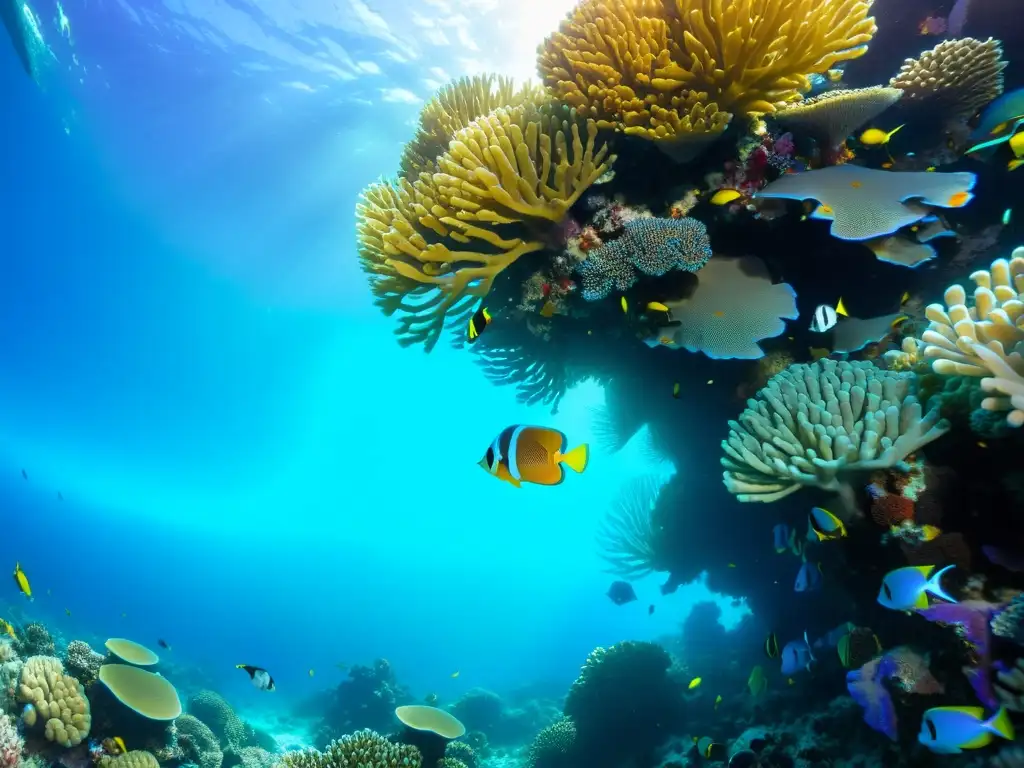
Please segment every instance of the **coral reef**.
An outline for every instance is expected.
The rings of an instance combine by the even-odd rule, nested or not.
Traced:
[[[97,679],[99,670],[103,663],[104,656],[96,652],[85,642],[78,640],[74,640],[69,643],[64,656],[64,664],[68,673],[74,677],[84,686],[89,686]]]
[[[43,728],[46,739],[65,747],[77,746],[88,736],[91,725],[90,705],[83,687],[76,679],[65,673],[61,661],[56,657],[34,656],[26,660],[21,672],[18,689],[19,701],[28,705],[23,716],[23,721],[29,729],[40,723]]]
[[[227,701],[219,694],[210,690],[202,690],[190,697],[187,703],[187,711],[210,729],[217,739],[222,749],[239,749],[244,744],[246,733],[244,724]]]
[[[534,739],[529,748],[528,757],[528,768],[559,768],[565,764],[575,745],[576,735],[576,728],[572,719],[568,717],[563,718],[541,730]]]
[[[24,747],[24,742],[8,715],[0,711],[0,768],[19,768]]]
[[[284,754],[276,765],[288,768],[421,768],[421,757],[416,748],[408,745],[392,743],[375,732],[367,729],[355,732],[331,743],[323,752],[309,750]]]
[[[32,656],[55,656],[56,652],[54,641],[49,631],[41,623],[33,622],[25,626],[14,643],[14,648],[19,656],[26,659]]]
[[[827,91],[812,97],[781,107],[772,117],[788,130],[797,130],[816,137],[828,148],[836,148],[859,128],[872,121],[901,98],[903,91],[897,88],[878,86],[851,90],[843,89]]]
[[[186,762],[197,765],[201,768],[221,768],[224,755],[218,739],[211,729],[207,725],[191,714],[186,713],[179,716],[175,722],[178,736],[177,740],[178,746]]]

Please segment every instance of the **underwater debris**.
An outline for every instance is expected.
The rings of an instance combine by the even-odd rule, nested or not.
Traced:
[[[607,297],[614,290],[625,293],[637,280],[639,275],[660,276],[674,270],[693,272],[700,270],[712,256],[707,230],[702,222],[689,218],[638,218],[626,222],[620,237],[590,251],[585,260],[577,265],[584,299],[588,301],[598,301]]]
[[[881,370],[868,361],[846,362],[824,359],[811,364],[795,364],[773,378],[749,403],[737,421],[729,421],[729,439],[722,441],[723,482],[740,502],[772,502],[809,485],[838,492],[846,487],[843,478],[845,472],[892,467],[949,430],[949,423],[941,418],[937,409],[923,410],[916,397],[910,394],[913,374]]]
[[[770,273],[762,260],[755,257],[735,257],[715,256],[698,272],[696,289],[689,296],[681,300],[665,302],[673,319],[673,325],[659,328],[655,334],[644,341],[650,346],[665,345],[684,348],[692,352],[702,352],[711,358],[759,359],[766,355],[757,342],[781,335],[786,326],[784,320],[798,318],[795,290],[787,283],[773,284]]]
[[[928,205],[953,208],[965,206],[973,197],[972,190],[977,179],[973,173],[892,172],[845,164],[801,173],[784,175],[756,194],[755,198],[780,198],[794,200],[815,199],[819,204],[809,216],[831,222],[831,235],[846,240],[868,240],[889,235],[924,218],[928,210],[918,205],[905,205],[907,201],[919,201]]]

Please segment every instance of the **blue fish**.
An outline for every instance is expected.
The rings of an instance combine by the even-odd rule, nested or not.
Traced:
[[[821,565],[805,561],[798,572],[794,586],[795,592],[806,592],[815,591],[821,587],[822,581],[822,576]]]
[[[837,646],[841,639],[857,628],[855,624],[851,622],[846,622],[831,630],[813,643],[813,648],[819,650],[833,648]]]
[[[784,646],[781,656],[781,671],[783,675],[789,676],[801,671],[810,670],[812,663],[816,660],[813,654],[805,631],[803,639],[791,641]]]
[[[819,507],[813,507],[809,514],[809,520],[808,541],[817,541],[832,540],[847,537],[847,531],[842,521],[829,511]]]
[[[976,749],[984,747],[991,743],[996,736],[1009,740],[1015,739],[1014,729],[1005,709],[1001,708],[990,719],[985,720],[985,710],[980,707],[963,707],[950,706],[932,708],[925,712],[918,741],[934,752],[942,754],[956,754],[965,749]]]
[[[973,146],[967,152],[984,158],[992,154],[992,147],[1001,142],[992,140],[1006,139],[1014,132],[1016,123],[1024,114],[1024,87],[1004,94],[990,103],[983,113],[978,125],[971,134],[970,141]]]
[[[883,579],[877,599],[882,606],[895,610],[908,611],[916,609],[923,609],[929,606],[927,594],[929,593],[951,603],[957,603],[956,599],[944,592],[941,586],[941,576],[956,566],[949,565],[937,571],[935,565],[930,566],[907,566],[890,571]]]
[[[773,527],[773,542],[776,553],[781,554],[785,552],[789,547],[790,529],[785,523],[779,523]]]

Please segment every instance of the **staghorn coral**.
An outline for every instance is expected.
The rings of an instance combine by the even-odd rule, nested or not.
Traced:
[[[121,755],[113,756],[105,755],[98,761],[97,765],[101,768],[159,768],[159,763],[154,755],[147,751],[139,750],[133,750]]]
[[[64,659],[65,667],[69,673],[86,687],[96,680],[99,670],[105,658],[100,654],[95,652],[86,642],[75,640],[69,643]]]
[[[662,544],[662,528],[654,521],[657,499],[666,479],[659,475],[646,475],[630,480],[619,492],[601,521],[597,535],[597,541],[601,556],[609,566],[608,571],[629,579],[641,578],[655,571],[670,570],[667,555]]]
[[[197,765],[201,768],[221,768],[223,761],[223,752],[216,736],[208,726],[193,715],[185,713],[181,715],[175,720],[175,724],[178,736],[178,746],[182,753],[186,762]]]
[[[1002,48],[999,42],[991,38],[982,42],[971,37],[944,41],[915,58],[907,58],[900,71],[890,82],[890,86],[903,90],[903,103],[927,105],[941,111],[944,117],[966,119],[1003,92],[1003,71],[1008,63],[1002,59]]]
[[[541,730],[530,745],[527,764],[529,768],[558,768],[565,763],[566,759],[570,754],[576,739],[576,729],[571,717],[562,717],[561,719]]]
[[[829,148],[835,148],[844,143],[847,137],[860,127],[868,123],[898,101],[904,93],[900,90],[892,87],[876,86],[851,90],[839,89],[825,92],[810,98],[784,106],[775,113],[774,119],[787,129],[804,132],[818,138]]]
[[[67,748],[79,745],[88,735],[91,725],[90,705],[82,685],[74,678],[66,674],[59,659],[45,656],[35,656],[26,660],[21,672],[18,689],[19,702],[32,706],[26,708],[23,720],[27,727],[34,727],[41,719],[46,739]]]
[[[676,325],[659,329],[647,342],[650,346],[665,345],[703,353],[712,358],[759,359],[765,354],[757,342],[780,335],[785,329],[784,318],[797,319],[796,292],[786,283],[774,284],[763,261],[755,257],[733,257],[715,256],[698,274],[696,287],[690,296],[678,301],[665,301]]]
[[[379,306],[386,315],[399,314],[398,341],[404,346],[419,343],[432,350],[447,321],[453,324],[463,320],[476,302],[487,295],[496,276],[524,255],[544,249],[543,235],[556,227],[579,196],[612,165],[615,156],[609,156],[607,146],[598,142],[595,122],[579,120],[571,109],[522,106],[498,109],[474,121],[454,135],[446,152],[437,159],[438,172],[421,174],[417,180],[382,181],[365,188],[357,205],[357,237],[361,262]]]
[[[208,727],[216,737],[222,749],[232,748],[237,749],[245,742],[246,733],[244,724],[227,701],[218,693],[208,690],[201,690],[188,699],[187,709],[190,714],[197,718]]]
[[[988,270],[979,270],[969,275],[975,286],[972,307],[967,305],[967,293],[961,285],[953,285],[945,291],[943,304],[930,304],[924,312],[930,324],[922,335],[923,357],[931,360],[933,372],[946,376],[982,377],[982,389],[999,395],[983,399],[981,407],[989,411],[1008,412],[1007,423],[1014,427],[1024,425],[1024,359],[1020,356],[1024,348],[1024,248],[1016,248],[1010,260],[996,259]]]
[[[0,710],[0,768],[19,768],[22,758],[22,754],[24,747],[24,741],[18,733],[17,728],[7,714]]]
[[[309,750],[286,753],[276,765],[281,768],[421,768],[421,755],[416,748],[409,745],[394,743],[373,731],[367,729],[355,732],[331,743],[324,752]]]
[[[517,88],[511,78],[490,74],[482,74],[451,81],[439,89],[420,111],[415,137],[405,145],[400,163],[401,175],[414,181],[422,171],[432,172],[437,170],[436,160],[447,150],[452,137],[475,120],[499,108],[516,107],[529,104],[542,105],[547,97],[536,85],[528,83]]]
[[[771,502],[784,497],[806,485],[836,491],[848,489],[842,475],[855,471],[868,471],[896,466],[908,456],[950,429],[934,408],[925,413],[910,391],[913,374],[881,370],[869,362],[843,362],[823,358],[812,365],[797,364],[772,378],[748,405],[737,421],[730,421],[729,438],[721,443],[726,456],[722,458],[724,484],[742,502]]]
[[[598,121],[599,126],[647,138],[681,159],[688,159],[726,128],[734,114],[769,113],[811,89],[808,75],[827,71],[837,63],[861,56],[876,29],[868,0],[794,0],[783,5],[767,0],[735,0],[729,4],[704,0],[582,0],[539,49],[538,69],[544,82],[557,97]]]
[[[584,299],[588,301],[598,301],[608,296],[613,289],[624,292],[634,284],[640,275],[661,276],[672,270],[695,272],[701,269],[711,257],[712,253],[706,227],[699,220],[688,218],[638,218],[625,223],[621,237],[589,252],[586,260],[577,265]]]

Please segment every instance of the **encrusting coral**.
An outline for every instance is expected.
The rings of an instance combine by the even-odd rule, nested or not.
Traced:
[[[481,74],[452,81],[441,87],[420,111],[416,134],[405,146],[400,163],[401,174],[411,180],[415,180],[420,172],[437,170],[436,161],[447,149],[453,136],[473,121],[501,107],[515,107],[527,104],[542,105],[547,98],[542,89],[533,84],[526,84],[518,88],[510,78],[488,74]]]
[[[1024,360],[1020,354],[1024,349],[1024,247],[1015,249],[1010,260],[996,259],[987,270],[979,270],[969,275],[975,286],[972,306],[967,306],[968,294],[961,285],[953,285],[945,291],[943,304],[930,304],[925,312],[929,325],[922,335],[923,357],[931,360],[932,368],[937,374],[982,377],[982,389],[997,394],[982,401],[982,408],[991,411],[1008,411],[1007,422],[1012,426],[1024,425]]]
[[[904,103],[920,104],[942,109],[946,118],[968,118],[1003,92],[1003,71],[1008,63],[1002,59],[1002,48],[999,42],[990,38],[984,41],[968,38],[942,41],[915,59],[908,57],[897,75],[890,82],[890,86],[904,91]]]
[[[285,768],[420,768],[422,760],[419,751],[410,745],[393,743],[386,738],[370,730],[361,730],[333,742],[322,752],[311,750],[289,753],[283,756],[277,766]]]
[[[748,405],[737,421],[730,421],[729,439],[722,441],[725,486],[742,502],[770,502],[784,497],[807,485],[834,491],[844,490],[843,473],[889,468],[903,461],[907,456],[948,431],[949,423],[940,419],[937,408],[925,413],[914,395],[910,395],[913,373],[883,370],[866,361],[846,362],[824,359],[810,365],[796,364],[773,377]]]
[[[42,721],[46,739],[66,747],[78,746],[88,736],[91,725],[90,706],[82,685],[74,678],[66,674],[59,659],[52,657],[36,656],[27,659],[21,673],[18,690],[19,701],[30,706],[26,708],[23,718],[25,725],[30,728]]]
[[[399,342],[404,345],[423,343],[429,351],[435,344],[447,320],[460,317],[488,292],[496,276],[522,256],[545,248],[545,235],[562,220],[578,197],[609,168],[614,158],[598,140],[595,122],[580,120],[572,110],[556,107],[522,106],[496,109],[456,132],[444,153],[437,160],[438,172],[421,174],[414,182],[404,178],[372,184],[364,191],[356,208],[360,259],[380,308],[389,316],[399,312]]]
[[[538,67],[544,83],[561,99],[597,121],[599,126],[654,140],[671,154],[687,159],[726,129],[734,114],[770,113],[810,90],[809,74],[824,73],[838,63],[861,56],[876,30],[869,0],[738,0],[728,3],[693,0],[582,0],[539,49]]]

